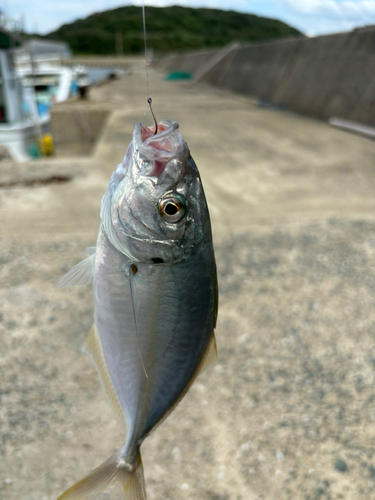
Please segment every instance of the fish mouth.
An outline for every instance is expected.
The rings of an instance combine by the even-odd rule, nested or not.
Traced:
[[[155,125],[147,127],[138,122],[135,126],[133,137],[135,145],[141,156],[145,157],[153,166],[147,173],[147,175],[159,178],[165,170],[166,165],[171,159],[175,157],[184,149],[186,144],[178,130],[179,123],[169,120],[161,120],[157,126],[157,133],[155,133],[156,129]]]

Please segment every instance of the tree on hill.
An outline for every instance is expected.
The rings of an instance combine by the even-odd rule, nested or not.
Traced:
[[[299,31],[280,21],[237,12],[203,8],[196,9],[176,6],[162,8],[152,7],[146,7],[147,37],[147,45],[156,51],[189,50],[220,47],[235,41],[244,43],[283,38],[300,35]],[[88,17],[62,26],[44,38],[68,42],[74,54],[113,54],[118,43],[118,36],[116,42],[116,34],[121,33],[122,45],[123,52],[135,54],[141,52],[144,46],[143,36],[142,12],[140,7],[128,6],[93,14]]]

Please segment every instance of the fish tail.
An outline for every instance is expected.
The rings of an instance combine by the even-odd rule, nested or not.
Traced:
[[[135,465],[128,464],[121,456],[120,452],[117,452],[101,465],[81,480],[72,486],[61,495],[57,500],[82,500],[91,494],[99,492],[103,490],[112,484],[116,483],[123,489],[123,500],[146,500],[146,495],[143,468],[140,452],[138,452],[137,461]]]

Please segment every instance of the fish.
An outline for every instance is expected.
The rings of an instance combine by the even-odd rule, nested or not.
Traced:
[[[60,280],[59,287],[93,284],[94,324],[83,347],[95,364],[114,414],[126,437],[124,446],[100,466],[63,493],[58,500],[73,500],[82,499],[115,483],[121,486],[124,500],[146,500],[146,492],[140,447],[145,438],[168,416],[186,393],[199,373],[215,362],[217,356],[214,332],[218,310],[218,295],[217,274],[209,213],[200,175],[187,144],[180,133],[178,123],[171,120],[162,120],[149,128],[138,122],[135,126],[132,139],[123,160],[112,174],[101,203],[99,229],[96,246],[87,250],[89,256]]]

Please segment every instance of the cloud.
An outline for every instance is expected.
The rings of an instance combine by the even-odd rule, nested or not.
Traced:
[[[291,24],[309,35],[314,35],[325,34],[343,31],[348,31],[356,27],[366,25],[375,24],[375,0],[276,0],[272,0],[274,7],[279,9],[280,15],[280,19]]]
[[[335,13],[339,14],[340,11],[337,2],[330,0],[305,0],[301,2],[297,2],[290,0],[285,0],[285,2],[288,6],[290,10],[300,13],[304,15],[310,15],[319,12],[319,15],[329,12],[330,13]]]
[[[322,19],[342,19],[351,22],[355,21],[360,22],[367,19],[371,19],[375,20],[375,0],[360,0],[355,2],[346,0],[345,1],[323,0],[306,0],[300,1],[284,0],[284,3],[290,11],[303,16],[307,15]]]

